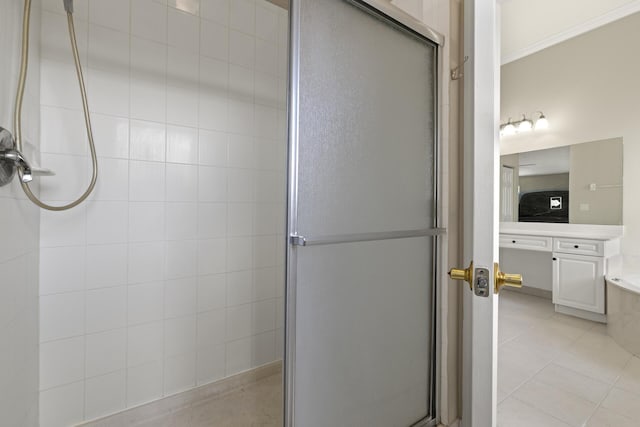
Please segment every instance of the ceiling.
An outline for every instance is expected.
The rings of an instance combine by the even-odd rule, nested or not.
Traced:
[[[528,152],[519,154],[519,176],[546,175],[550,174],[569,173],[570,157],[570,150],[569,146],[562,147]]]
[[[640,11],[640,0],[497,0],[501,7],[501,63],[505,64],[521,58],[581,34],[629,15]]]

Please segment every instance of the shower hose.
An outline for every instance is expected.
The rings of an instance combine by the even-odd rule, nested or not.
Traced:
[[[86,190],[77,200],[62,206],[51,206],[41,201],[32,191],[28,183],[22,180],[23,171],[18,168],[21,185],[28,198],[36,205],[44,209],[54,211],[62,211],[70,209],[82,203],[91,193],[95,187],[98,173],[98,167],[96,151],[93,136],[86,91],[78,49],[73,17],[73,0],[63,0],[64,6],[66,12],[69,32],[75,67],[80,89],[85,122],[92,163],[92,177]],[[14,120],[15,142],[17,150],[21,153],[23,148],[22,139],[22,109],[28,66],[29,44],[29,37],[31,6],[31,0],[25,0],[24,7],[20,70],[15,102]]]

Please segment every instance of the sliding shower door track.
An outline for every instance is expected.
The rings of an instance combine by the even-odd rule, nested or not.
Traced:
[[[334,235],[322,236],[304,236],[296,234],[290,235],[290,243],[295,246],[313,246],[339,244],[360,242],[412,238],[418,237],[437,236],[447,233],[445,228],[430,228],[428,229],[406,230],[398,231],[376,232],[353,234]]]

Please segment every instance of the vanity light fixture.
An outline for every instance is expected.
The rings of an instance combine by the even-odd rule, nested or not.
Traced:
[[[539,116],[535,122],[532,120],[527,118],[525,114],[522,114],[522,118],[519,120],[514,122],[510,117],[506,123],[500,125],[500,136],[507,136],[519,133],[523,133],[535,130],[547,129],[549,125],[548,121],[544,114],[540,110],[534,114],[539,114]]]

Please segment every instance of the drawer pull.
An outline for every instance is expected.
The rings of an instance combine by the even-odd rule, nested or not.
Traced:
[[[553,261],[557,261],[557,258],[555,257],[552,258]]]
[[[512,240],[512,244],[513,242],[515,245],[516,241],[517,240]]]
[[[574,245],[574,248],[577,249],[579,248],[579,245]]]

